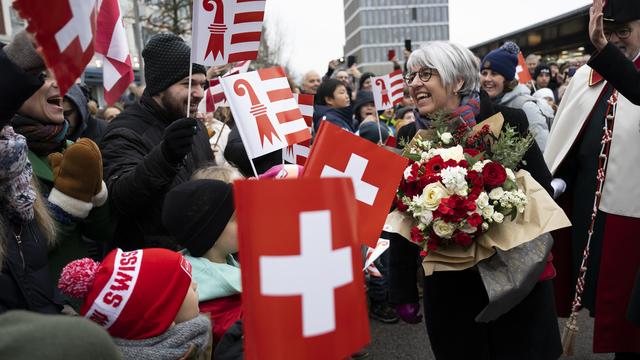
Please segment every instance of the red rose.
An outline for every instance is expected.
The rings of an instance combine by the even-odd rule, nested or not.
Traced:
[[[444,165],[444,161],[442,157],[440,155],[436,155],[428,161],[425,165],[425,174],[430,175],[432,175],[439,174],[442,169]]]
[[[504,168],[501,164],[494,162],[489,162],[483,167],[482,174],[484,183],[492,188],[500,186],[505,182],[507,176],[506,172]]]
[[[470,246],[473,242],[473,238],[468,234],[462,231],[457,231],[453,236],[453,241],[454,239],[455,243],[461,246],[466,247]]]
[[[420,250],[420,256],[423,258],[427,256],[428,255],[427,251],[422,250],[421,252]]]
[[[467,218],[467,222],[470,226],[477,227],[481,225],[483,221],[482,217],[477,213],[473,213],[472,215]]]

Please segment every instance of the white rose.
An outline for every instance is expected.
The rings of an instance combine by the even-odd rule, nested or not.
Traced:
[[[481,192],[476,200],[476,204],[478,208],[483,208],[489,205],[489,197],[485,191]]]
[[[441,133],[440,138],[444,144],[450,144],[453,139],[452,133],[446,132],[442,134]]]
[[[510,169],[509,168],[505,168],[506,174],[508,179],[512,181],[515,181],[516,179],[514,172]]]
[[[502,213],[498,212],[494,212],[492,219],[497,223],[502,223],[504,219],[504,215]]]
[[[481,226],[482,230],[483,231],[487,231],[489,228],[489,224],[487,222],[483,222]]]
[[[482,209],[482,216],[486,219],[492,219],[492,215],[493,216],[495,211],[493,207],[494,206],[487,206]]]
[[[432,222],[433,218],[433,214],[432,211],[426,211],[422,213],[419,219],[420,223],[427,225],[428,225]]]
[[[420,198],[420,203],[424,209],[432,211],[436,210],[440,204],[442,198],[449,196],[446,189],[440,182],[436,182],[427,185],[423,190],[422,194]]]
[[[497,187],[497,188],[492,189],[490,193],[488,195],[491,200],[498,200],[503,196],[504,192],[504,191],[501,187]]]
[[[442,220],[436,220],[433,224],[433,229],[436,234],[437,235],[442,238],[450,238],[456,228],[457,227],[453,224],[448,223]]]

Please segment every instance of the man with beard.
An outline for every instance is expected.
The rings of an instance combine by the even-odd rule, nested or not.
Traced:
[[[637,233],[640,223],[640,193],[638,186],[640,172],[635,164],[640,153],[640,106],[633,103],[638,84],[632,77],[640,66],[640,2],[624,0],[608,0],[603,10],[602,0],[595,0],[590,13],[591,38],[598,50],[586,66],[582,66],[575,74],[566,91],[551,129],[544,155],[551,172],[566,183],[554,180],[558,188],[566,187],[566,193],[558,199],[571,216],[572,228],[567,232],[557,234],[554,253],[558,274],[555,283],[560,315],[566,315],[570,307],[586,244],[590,243],[582,303],[595,318],[593,348],[595,353],[616,353],[615,359],[640,359],[640,329],[627,319],[626,315],[636,275],[640,269],[640,244]]]
[[[145,65],[145,75],[147,86],[139,102],[130,106],[110,123],[101,142],[105,179],[108,185],[112,212],[117,220],[113,245],[126,250],[153,247],[159,247],[177,250],[178,244],[162,225],[162,206],[165,195],[172,188],[189,179],[194,170],[214,160],[204,124],[187,115],[195,116],[198,104],[203,98],[206,79],[204,66],[193,64],[192,76],[189,78],[190,48],[180,37],[169,33],[160,33],[150,39],[142,53]],[[191,95],[190,109],[186,108]]]

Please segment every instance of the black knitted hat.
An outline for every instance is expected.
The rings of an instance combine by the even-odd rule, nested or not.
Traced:
[[[152,96],[160,93],[189,75],[189,67],[191,63],[191,54],[189,45],[180,37],[171,33],[161,33],[153,36],[148,42],[143,50],[142,55],[144,62],[144,70],[146,85],[145,94]],[[200,73],[206,75],[206,70],[204,66],[197,64],[193,64],[193,74]]]
[[[233,196],[232,185],[221,181],[215,180],[202,179],[185,182],[172,189],[165,197],[162,213],[162,221],[167,230],[175,236],[180,245],[188,249],[191,255],[199,257],[205,254],[216,242],[231,218],[235,210]]]

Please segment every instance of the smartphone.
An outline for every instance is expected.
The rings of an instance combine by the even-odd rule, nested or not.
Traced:
[[[354,55],[349,55],[347,58],[347,68],[349,68],[355,64],[356,62],[356,56]]]
[[[391,61],[392,61],[392,59],[396,57],[396,53],[395,49],[391,49],[389,50],[388,51],[388,60]]]
[[[405,49],[408,51],[412,51],[412,43],[411,39],[405,39]]]

